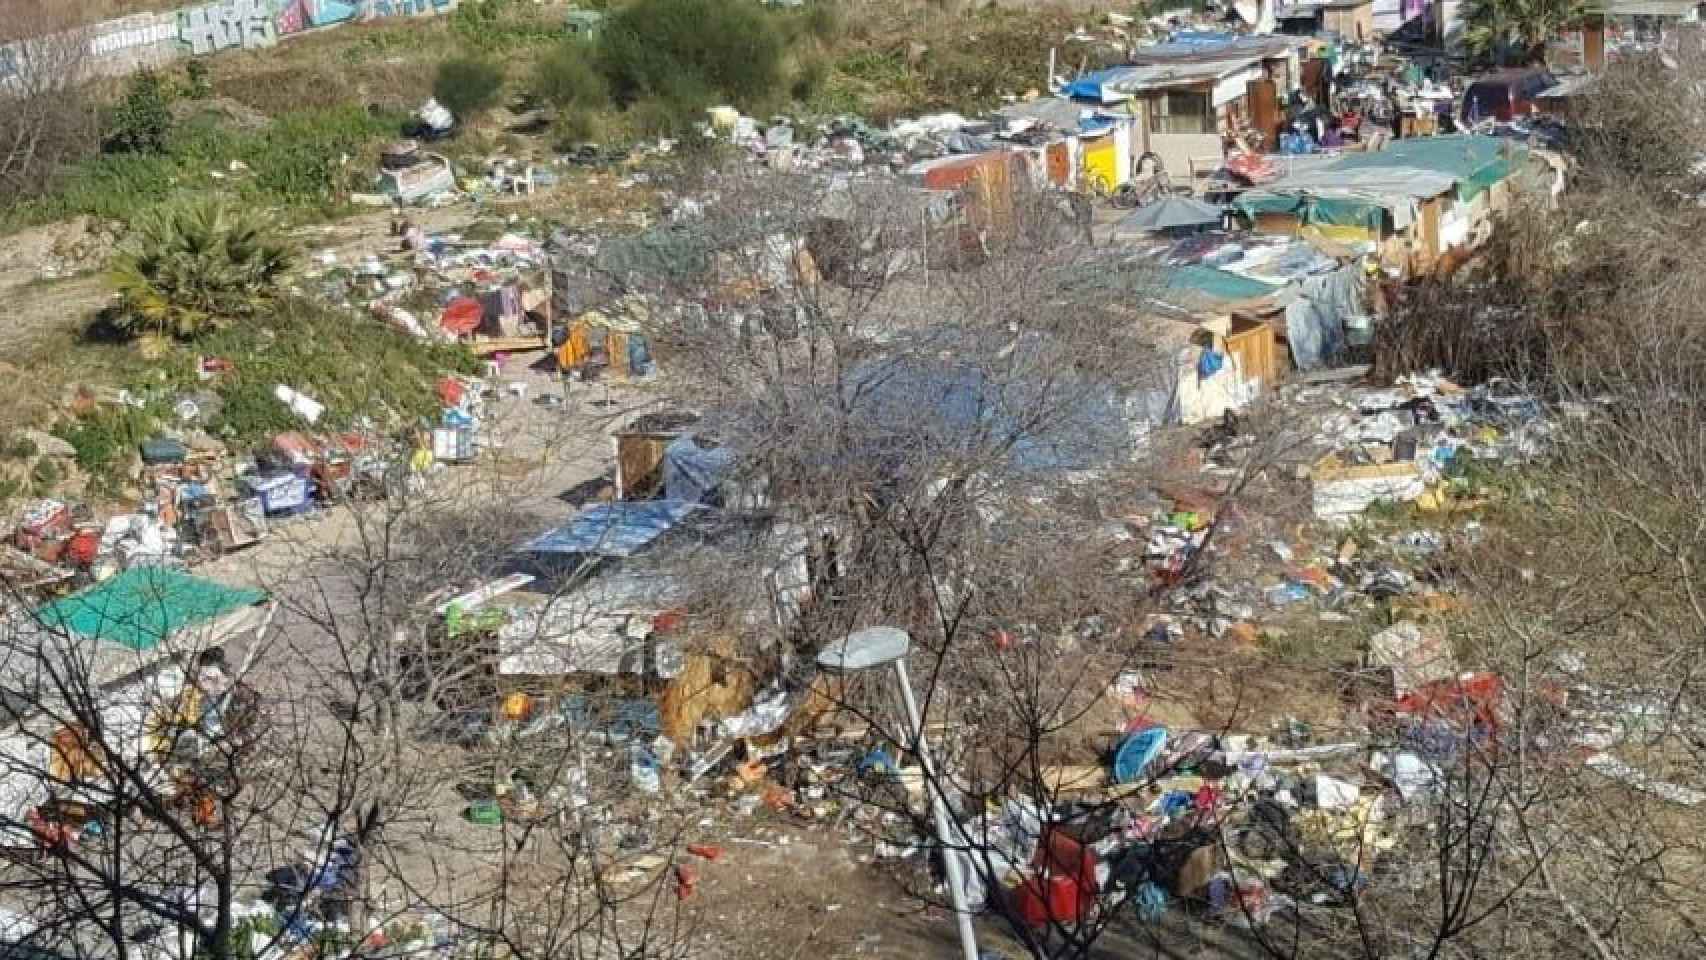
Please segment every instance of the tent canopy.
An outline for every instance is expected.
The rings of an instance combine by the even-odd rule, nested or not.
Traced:
[[[1153,231],[1218,224],[1222,220],[1223,208],[1191,197],[1168,196],[1134,210],[1119,222],[1118,229],[1125,231]]]

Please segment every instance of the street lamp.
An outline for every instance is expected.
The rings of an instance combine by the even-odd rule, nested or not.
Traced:
[[[980,960],[975,934],[965,898],[961,863],[951,844],[956,832],[945,799],[945,793],[935,779],[935,771],[925,742],[923,720],[917,705],[905,663],[910,647],[910,636],[896,627],[872,627],[857,631],[821,651],[816,659],[820,668],[830,672],[847,673],[893,664],[913,740],[912,749],[923,768],[926,792],[930,794],[936,832],[943,851],[943,860],[957,921],[964,960]]]

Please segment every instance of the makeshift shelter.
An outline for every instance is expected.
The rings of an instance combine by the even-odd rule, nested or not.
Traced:
[[[1114,236],[1116,240],[1128,235],[1196,229],[1220,224],[1225,213],[1224,208],[1189,197],[1167,196],[1138,208],[1121,219],[1114,227]]]
[[[102,771],[86,728],[75,719],[82,711],[62,704],[64,689],[87,688],[95,698],[101,750],[115,752],[140,765],[158,757],[162,724],[202,724],[202,698],[187,686],[194,660],[216,651],[243,633],[264,630],[271,614],[264,594],[161,567],[139,566],[29,613],[15,612],[0,658],[0,672],[9,709],[22,720],[15,734],[4,742],[4,764],[12,776],[0,778],[0,796],[29,797],[41,791],[58,792],[76,782],[95,779]],[[44,771],[54,778],[44,784],[36,771]],[[0,815],[15,816],[16,810],[0,810]]]
[[[1259,318],[1268,312],[1278,290],[1272,285],[1208,266],[1197,265],[1166,268],[1148,294],[1141,322],[1170,354],[1170,384],[1164,421],[1191,424],[1217,419],[1228,411],[1242,409],[1279,382],[1288,368],[1276,346],[1276,330]]]
[[[849,399],[855,406],[849,419],[863,435],[846,439],[841,455],[880,465],[893,453],[892,469],[898,470],[909,457],[927,464],[950,459],[994,437],[1007,438],[1011,465],[1022,472],[1039,473],[1096,468],[1129,457],[1137,440],[1117,386],[1073,381],[1064,376],[1048,382],[1041,375],[998,380],[971,364],[925,363],[914,357],[899,357],[866,363],[848,378]],[[1072,423],[1072,429],[1046,432],[1021,427],[1028,419],[1026,412],[1045,402]],[[905,449],[890,452],[887,446],[895,438],[905,438]]]
[[[949,191],[960,193],[965,221],[976,230],[998,233],[1011,228],[1014,215],[1015,183],[1024,181],[1027,175],[1023,154],[1009,150],[994,150],[983,154],[954,155],[922,161],[906,169],[903,174],[907,181],[932,191]]]
[[[1399,140],[1381,151],[1347,153],[1334,157],[1288,159],[1289,170],[1263,187],[1242,193],[1234,202],[1235,208],[1252,219],[1260,232],[1295,233],[1306,224],[1322,227],[1334,240],[1379,242],[1398,234],[1410,241],[1412,255],[1427,263],[1451,247],[1469,244],[1476,223],[1483,219],[1490,204],[1481,198],[1494,193],[1528,160],[1528,148],[1506,139],[1469,134]]]
[[[582,512],[573,521],[520,547],[521,554],[568,556],[580,561],[560,571],[573,575],[536,581],[522,576],[466,595],[455,602],[458,621],[491,624],[488,638],[495,691],[508,713],[529,714],[572,706],[589,689],[612,691],[665,705],[664,733],[685,740],[704,715],[729,716],[747,707],[757,683],[747,666],[734,678],[716,661],[734,658],[732,636],[714,632],[690,649],[678,633],[693,602],[708,595],[699,575],[728,568],[736,554],[750,559],[755,550],[772,558],[740,586],[713,591],[718,602],[736,615],[742,641],[767,645],[804,601],[808,585],[805,538],[800,528],[758,517],[736,516],[690,504],[664,500],[599,505]]]
[[[144,566],[128,569],[90,588],[38,609],[35,617],[44,628],[146,655],[157,651],[168,652],[171,644],[194,632],[205,632],[200,642],[223,642],[266,597],[261,591],[227,586],[212,580],[161,567]]]

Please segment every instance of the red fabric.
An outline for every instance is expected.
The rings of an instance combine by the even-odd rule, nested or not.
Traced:
[[[1278,175],[1278,169],[1271,159],[1263,155],[1246,152],[1238,152],[1227,158],[1224,165],[1228,171],[1254,184],[1258,184],[1274,180]]]
[[[69,561],[80,567],[91,567],[98,556],[101,539],[101,531],[97,529],[80,530],[70,539],[65,552]]]
[[[1196,793],[1193,802],[1194,809],[1201,812],[1213,814],[1217,808],[1219,800],[1219,793],[1214,787],[1205,783]]]
[[[1399,699],[1397,703],[1398,713],[1432,716],[1455,721],[1470,721],[1496,732],[1500,725],[1498,716],[1504,695],[1502,679],[1495,673],[1477,673],[1461,679],[1429,683]]]
[[[464,394],[464,387],[457,379],[445,377],[439,380],[436,387],[436,391],[443,407],[457,407],[461,404]]]
[[[440,325],[444,330],[457,335],[471,334],[480,327],[485,310],[479,300],[467,297],[461,297],[453,300],[447,305],[440,319]]]

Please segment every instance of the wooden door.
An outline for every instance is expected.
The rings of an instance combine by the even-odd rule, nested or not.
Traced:
[[[1248,84],[1247,91],[1249,113],[1253,127],[1264,138],[1264,142],[1270,147],[1277,144],[1277,135],[1280,124],[1276,83],[1270,79],[1253,80]]]
[[[1070,158],[1070,145],[1064,141],[1048,144],[1045,153],[1046,175],[1050,184],[1063,187],[1069,185],[1071,179]]]

